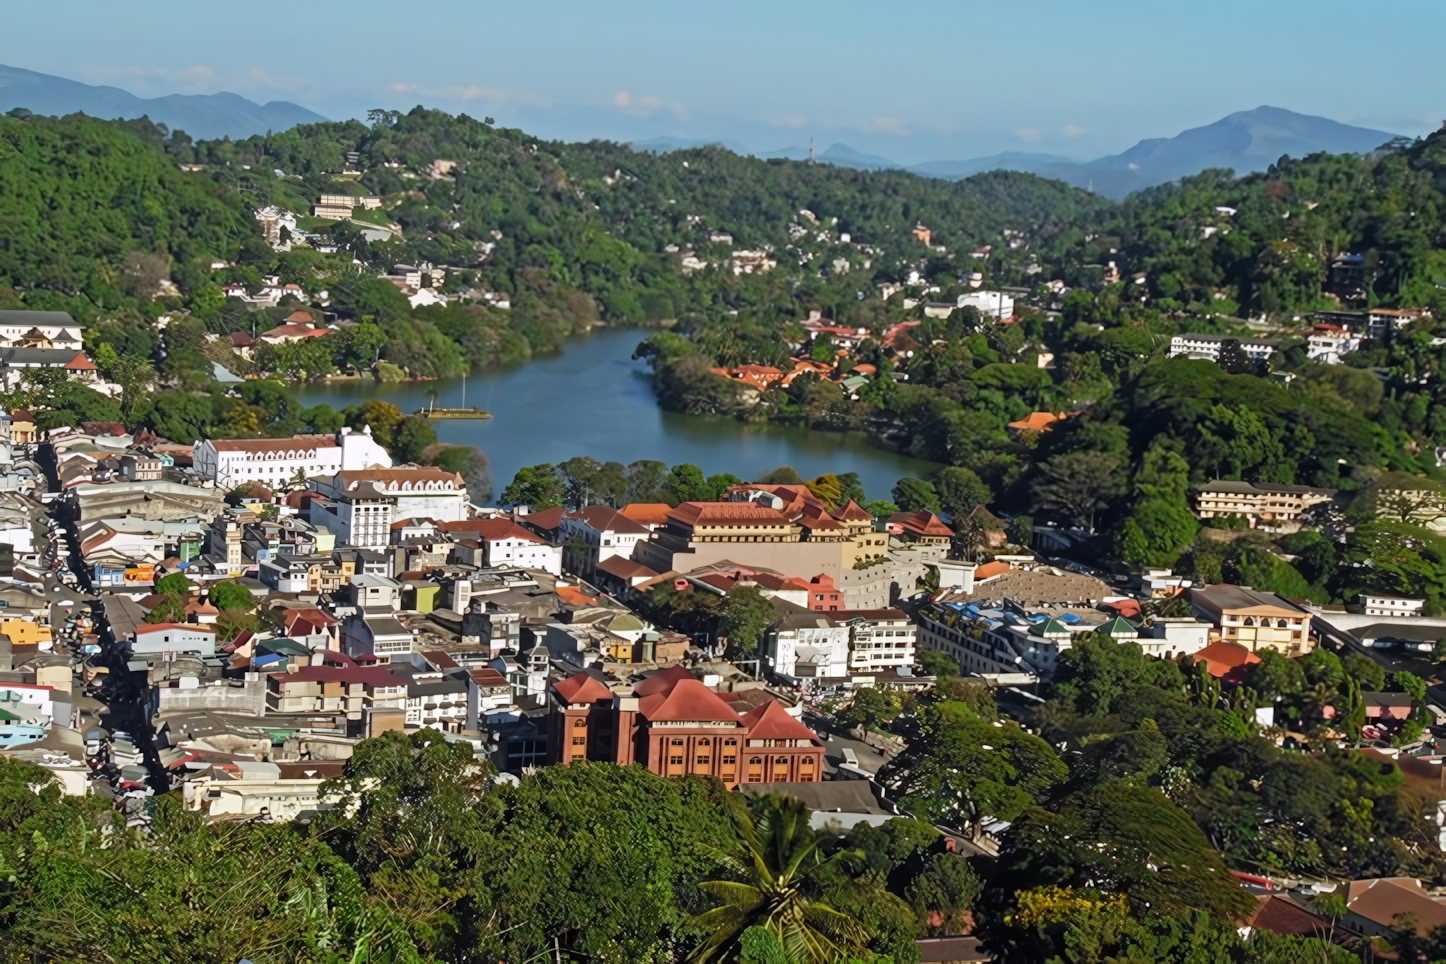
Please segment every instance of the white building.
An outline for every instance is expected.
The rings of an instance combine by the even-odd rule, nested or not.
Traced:
[[[1361,601],[1365,615],[1395,617],[1420,617],[1424,615],[1424,599],[1383,596],[1362,595]]]
[[[958,295],[957,307],[972,307],[986,315],[991,315],[1001,320],[1009,318],[1014,314],[1015,302],[1012,296],[1000,291],[978,290]]]
[[[229,489],[246,482],[260,482],[273,489],[283,486],[300,471],[308,477],[329,476],[342,471],[390,467],[393,461],[384,448],[373,440],[369,425],[358,434],[344,427],[335,435],[296,436],[283,439],[230,439],[197,441],[193,446],[193,467],[202,478],[214,481],[222,488]]]
[[[388,612],[358,612],[346,617],[341,624],[340,638],[342,651],[354,659],[370,655],[376,657],[383,662],[389,661],[392,657],[413,652],[413,634]]]
[[[768,630],[764,644],[764,666],[771,673],[794,685],[808,678],[822,682],[843,682],[850,674],[850,626],[835,621],[823,613],[804,609],[775,599],[774,604],[781,616]]]
[[[1275,353],[1276,349],[1272,343],[1264,339],[1252,338],[1231,338],[1223,336],[1186,333],[1172,337],[1169,356],[1202,359],[1218,362],[1223,343],[1227,341],[1235,341],[1250,360],[1256,362],[1265,361]]]
[[[309,523],[332,531],[340,543],[362,548],[381,549],[390,544],[392,523],[395,519],[430,518],[440,523],[461,521],[467,519],[468,499],[465,483],[461,475],[432,467],[343,470],[329,477],[310,479],[310,487],[325,498],[311,500]]]
[[[599,505],[591,505],[579,511],[564,514],[559,527],[561,540],[565,546],[580,538],[586,551],[569,556],[568,563],[571,569],[591,578],[598,563],[613,556],[632,560],[634,550],[639,542],[648,540],[652,530],[614,509]]]
[[[917,628],[904,611],[896,609],[859,610],[834,613],[833,617],[844,624],[850,630],[850,649],[849,666],[852,674],[865,674],[914,665],[916,652]]]
[[[1321,364],[1332,365],[1341,364],[1345,354],[1358,350],[1362,340],[1361,336],[1334,325],[1323,324],[1314,326],[1307,340],[1307,356],[1309,360]]]
[[[133,641],[130,646],[131,654],[138,656],[158,656],[170,653],[209,656],[215,654],[216,632],[215,627],[196,624],[172,623],[157,623],[136,627]]]
[[[497,517],[490,519],[479,519],[443,525],[443,531],[455,537],[475,535],[483,551],[483,563],[490,567],[510,567],[545,571],[555,575],[561,575],[563,550],[561,546],[554,546],[506,517]]]

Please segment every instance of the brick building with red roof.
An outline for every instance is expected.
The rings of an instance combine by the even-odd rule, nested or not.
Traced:
[[[641,765],[662,776],[704,775],[715,777],[732,788],[741,783],[816,782],[822,778],[824,748],[820,739],[772,699],[742,715],[680,665],[651,676],[634,685],[630,694],[615,692],[590,672],[580,672],[550,686],[549,762],[566,764],[582,760]]]

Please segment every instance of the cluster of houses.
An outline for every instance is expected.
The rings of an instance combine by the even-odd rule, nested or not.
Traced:
[[[1316,313],[1306,337],[1306,353],[1309,361],[1326,365],[1343,364],[1346,356],[1368,343],[1379,344],[1386,343],[1413,323],[1431,317],[1430,308],[1371,308],[1363,311],[1326,311]],[[1266,362],[1280,350],[1277,340],[1264,337],[1237,338],[1220,335],[1186,333],[1172,336],[1169,357],[1184,357],[1218,361],[1226,342],[1234,342],[1251,362]]]

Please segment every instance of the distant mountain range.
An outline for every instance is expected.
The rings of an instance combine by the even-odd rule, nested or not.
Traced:
[[[174,130],[183,130],[194,139],[242,138],[271,131],[282,131],[298,124],[326,121],[325,117],[292,103],[281,101],[259,104],[233,93],[223,92],[210,95],[171,95],[147,99],[111,86],[95,86],[28,70],[0,65],[0,113],[20,107],[42,115],[62,115],[79,112],[101,119],[131,119],[145,116]]]
[[[1234,113],[1210,125],[1185,131],[1173,137],[1145,139],[1123,153],[1085,162],[1050,154],[1010,152],[966,160],[925,162],[904,169],[924,176],[957,179],[997,169],[1022,171],[1056,179],[1117,199],[1135,190],[1179,179],[1210,168],[1231,168],[1239,174],[1264,170],[1284,155],[1302,157],[1315,153],[1367,153],[1397,136],[1386,132],[1350,126],[1325,118],[1306,115],[1264,105],[1253,110]],[[844,144],[834,144],[815,159],[842,166],[874,170],[904,168],[889,159],[855,151]],[[804,160],[809,152],[798,148],[788,148],[759,156]]]

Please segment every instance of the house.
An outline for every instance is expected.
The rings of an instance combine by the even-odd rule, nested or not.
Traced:
[[[482,565],[490,567],[510,567],[546,571],[556,576],[562,573],[563,547],[551,545],[533,532],[505,517],[439,523],[438,528],[450,538],[469,537],[476,540],[482,552]]]
[[[330,329],[314,321],[308,312],[296,312],[290,317],[298,319],[293,321],[289,318],[286,322],[260,334],[256,338],[257,342],[273,345],[301,341],[330,335]]]
[[[1169,357],[1185,357],[1195,359],[1203,359],[1218,362],[1223,345],[1227,342],[1235,342],[1251,362],[1265,362],[1277,351],[1274,343],[1269,340],[1261,338],[1234,338],[1222,336],[1188,333],[1172,336]]]
[[[209,439],[197,441],[192,447],[192,466],[202,479],[216,482],[219,487],[229,490],[248,482],[259,482],[274,489],[282,488],[299,473],[307,477],[329,476],[341,471],[391,467],[392,459],[384,448],[373,440],[369,425],[359,433],[343,427],[336,435],[297,436],[281,439]]]
[[[15,409],[10,412],[10,428],[9,437],[12,444],[23,445],[34,444],[38,439],[38,433],[33,414],[23,409]],[[0,311],[0,315],[6,314]]]
[[[1374,341],[1385,340],[1413,322],[1431,316],[1431,309],[1423,308],[1397,309],[1382,308],[1373,308],[1366,311],[1368,335]]]
[[[1189,589],[1190,599],[1196,615],[1211,622],[1224,640],[1242,645],[1253,653],[1267,647],[1289,657],[1304,655],[1312,651],[1315,644],[1310,634],[1310,614],[1276,595],[1258,592],[1249,588],[1230,585],[1215,585]]]
[[[372,709],[402,709],[406,699],[407,681],[384,667],[362,666],[339,653],[327,653],[325,662],[318,665],[291,667],[285,672],[267,674],[267,713],[316,713],[321,712],[343,714],[350,720],[361,720]]]
[[[1015,300],[1012,296],[1001,291],[975,290],[959,295],[956,303],[959,308],[972,307],[982,314],[1001,320],[1007,319],[1015,315]]]
[[[1336,325],[1324,323],[1314,325],[1307,339],[1307,356],[1309,360],[1318,364],[1334,365],[1343,363],[1343,356],[1359,349],[1362,341],[1361,335]]]
[[[632,558],[638,543],[648,539],[652,531],[646,526],[633,521],[620,511],[602,505],[590,505],[581,510],[565,514],[560,523],[559,534],[563,544],[568,568],[590,579],[600,561],[613,557]]]
[[[342,620],[340,631],[340,644],[342,652],[353,659],[373,657],[384,662],[395,656],[413,652],[413,634],[389,612],[372,610],[353,613]]]
[[[1196,517],[1202,519],[1244,517],[1252,528],[1259,527],[1268,531],[1285,532],[1297,531],[1302,516],[1311,506],[1331,501],[1337,490],[1299,485],[1220,480],[1196,484],[1192,489]]]
[[[742,783],[818,782],[823,772],[823,743],[778,702],[771,700],[742,715],[680,665],[647,677],[628,690],[616,693],[597,676],[583,670],[549,686],[548,761],[565,764],[586,759],[621,764],[639,763],[660,776],[706,775],[715,777],[732,789]]]
[[[0,349],[0,383],[12,390],[19,386],[26,371],[32,369],[60,369],[73,380],[94,384],[99,381],[98,369],[81,350],[68,348],[9,347]]]
[[[1421,937],[1425,938],[1438,928],[1446,925],[1446,900],[1427,894],[1420,881],[1414,878],[1394,877],[1350,881],[1343,886],[1348,915],[1342,921],[1345,928],[1361,936],[1392,939],[1404,920]]]
[[[889,532],[902,537],[905,541],[937,551],[941,557],[947,550],[955,534],[936,514],[927,510],[922,510],[917,512],[901,512],[890,515],[887,522]]]

